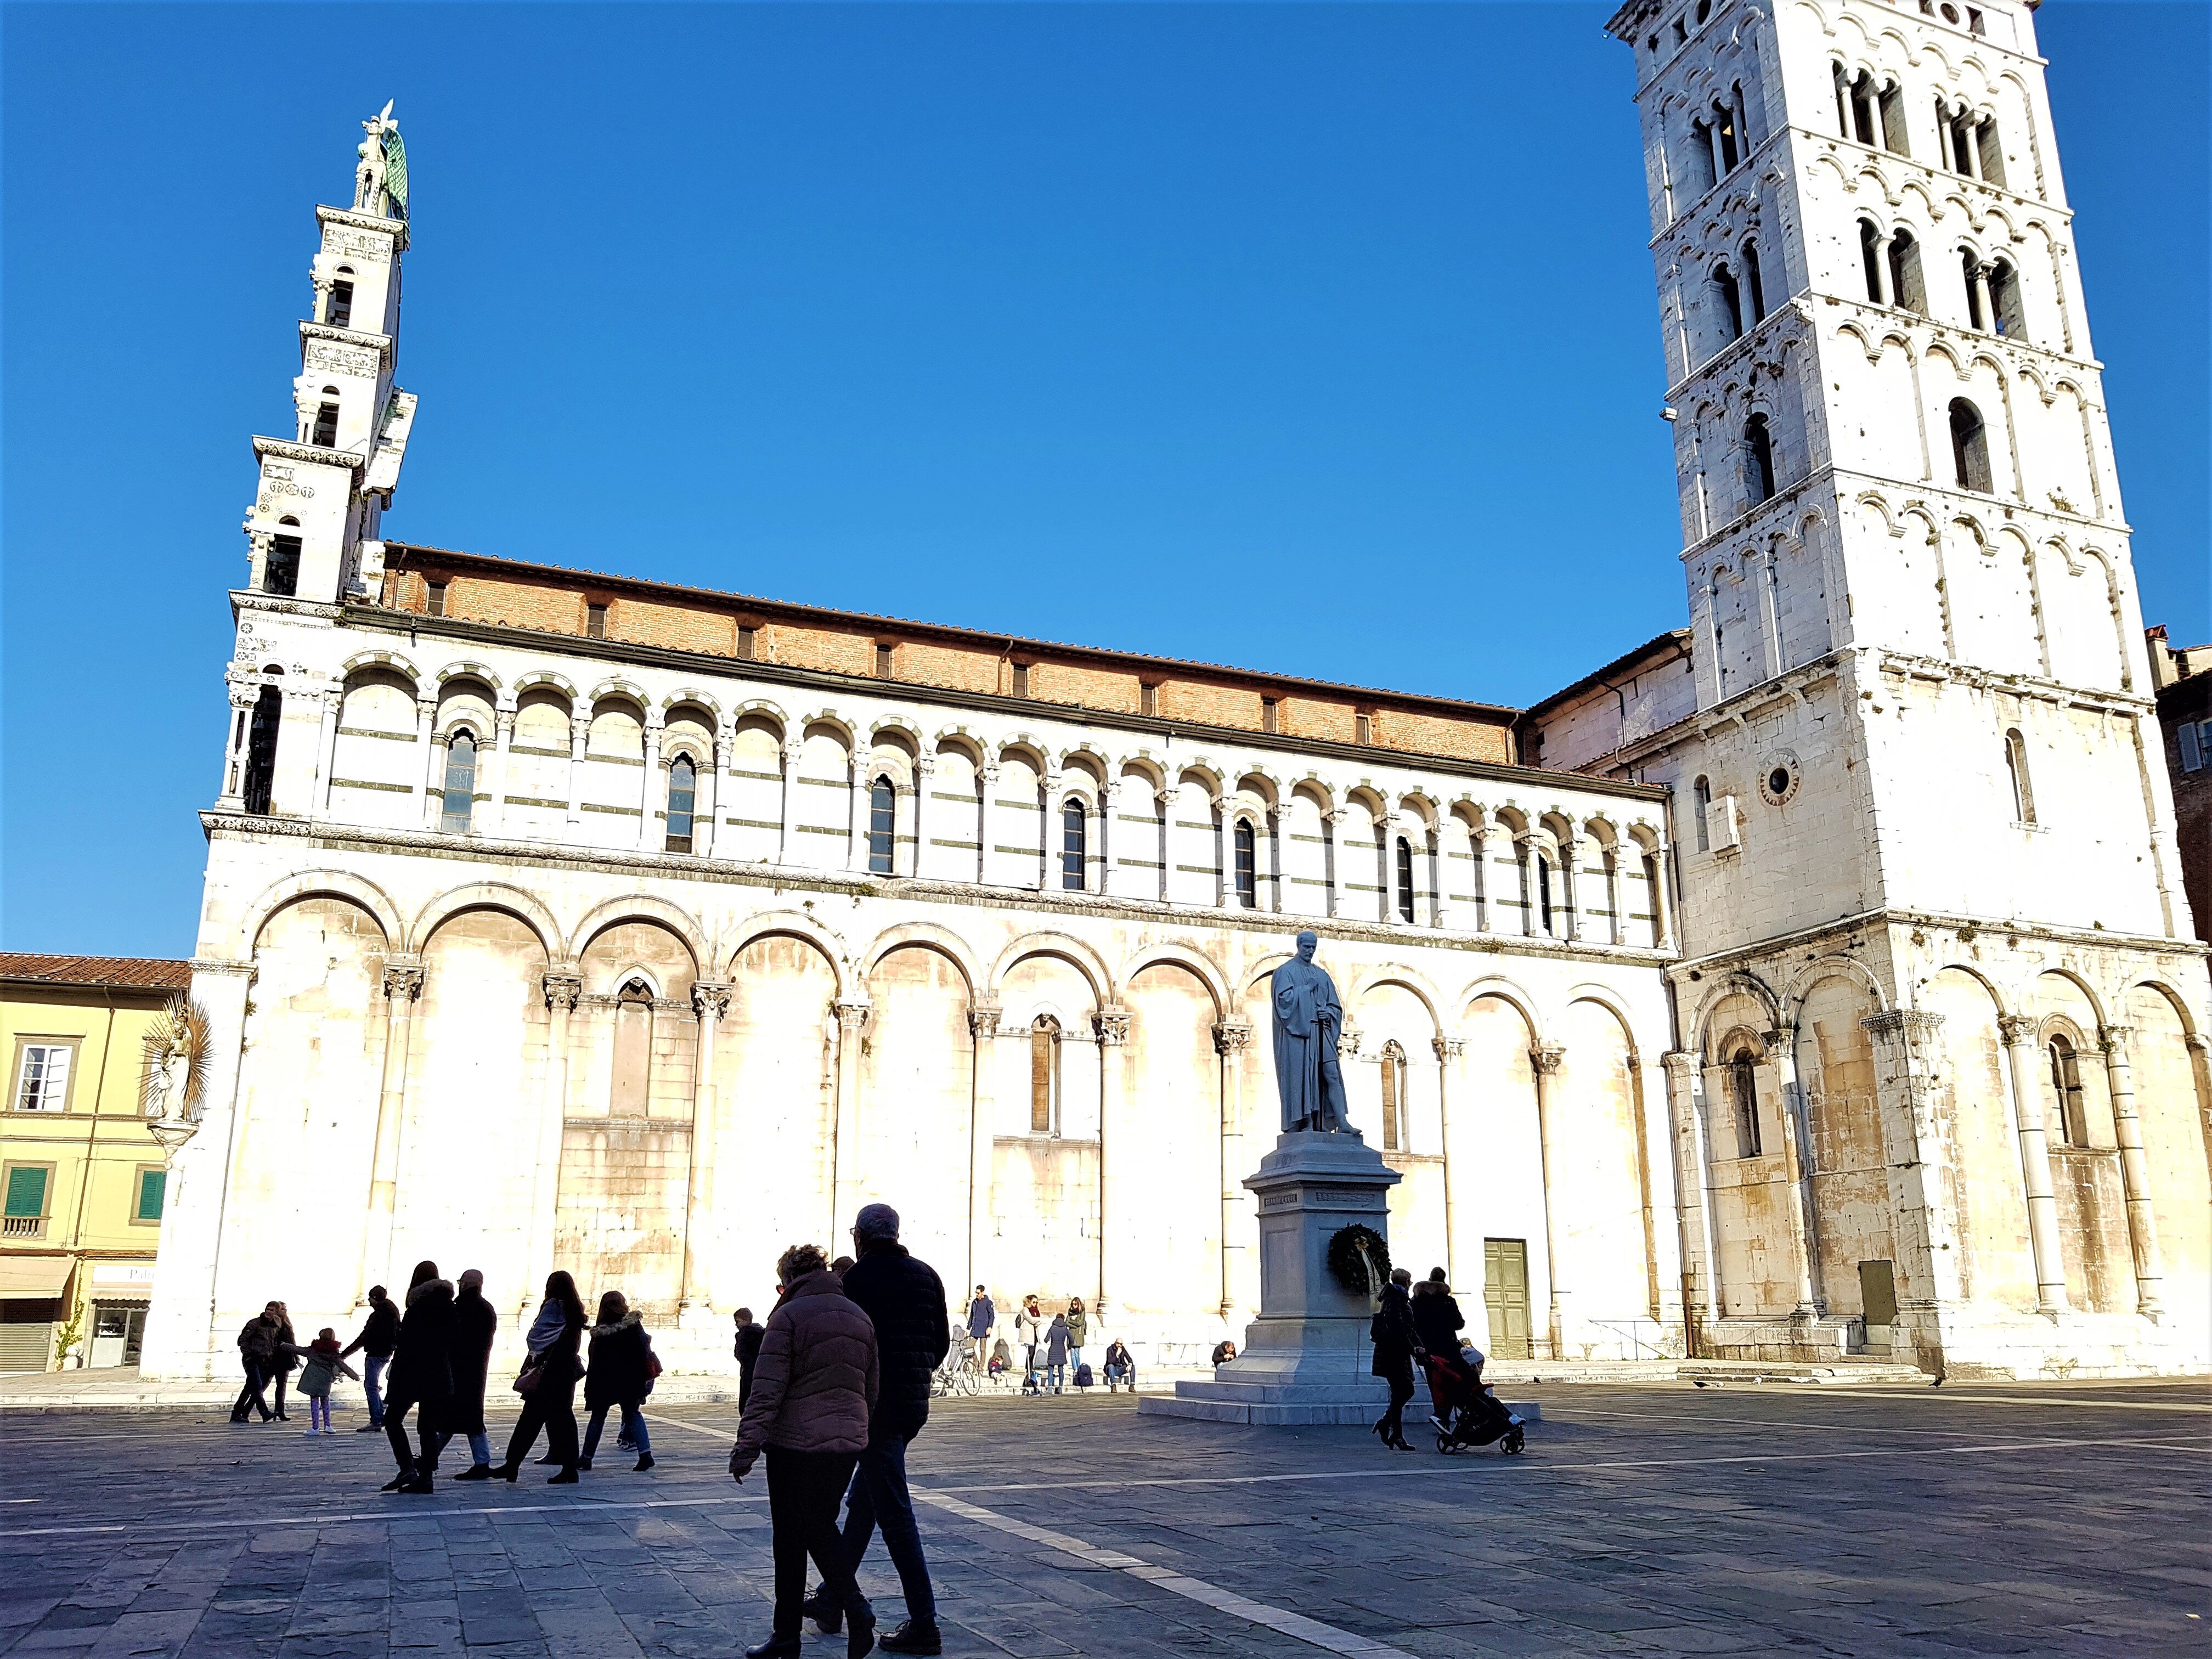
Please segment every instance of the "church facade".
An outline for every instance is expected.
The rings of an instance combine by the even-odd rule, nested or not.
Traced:
[[[839,1241],[861,1202],[890,1201],[947,1283],[1087,1303],[1096,1328],[1170,1359],[1237,1335],[1259,1301],[1251,1172],[1279,1129],[1266,981],[1309,927],[1342,997],[1350,1120],[1396,1170],[1390,1239],[1407,1266],[1443,1265],[1502,1355],[1606,1358],[1692,1352],[1808,1358],[1884,1351],[1938,1370],[2172,1370],[2212,1358],[2206,969],[2179,886],[2117,486],[2029,15],[2006,9],[1802,3],[1779,15],[1700,1],[1625,8],[1613,27],[1638,55],[1693,623],[1526,712],[868,617],[436,549],[382,536],[415,406],[394,382],[406,173],[390,112],[370,122],[349,208],[324,208],[292,435],[262,439],[210,855],[193,977],[214,1032],[207,1103],[173,1159],[148,1371],[227,1370],[230,1333],[268,1297],[332,1323],[421,1256],[484,1269],[495,1301],[518,1309],[554,1265],[644,1305],[672,1353],[715,1364],[732,1307],[765,1305],[785,1243]]]

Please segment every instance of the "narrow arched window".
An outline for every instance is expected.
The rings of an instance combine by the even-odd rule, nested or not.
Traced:
[[[1243,908],[1257,908],[1256,865],[1256,834],[1249,820],[1239,820],[1233,830],[1234,887],[1237,903]]]
[[[1711,125],[1703,120],[1692,120],[1690,125],[1690,165],[1686,170],[1694,194],[1702,195],[1712,189],[1718,180]]]
[[[1403,1151],[1405,1143],[1405,1110],[1406,1055],[1398,1043],[1393,1039],[1383,1045],[1379,1065],[1381,1087],[1382,1150]]]
[[[1850,82],[1848,97],[1850,124],[1846,136],[1870,148],[1876,143],[1875,95],[1871,75],[1863,70]]]
[[[1735,112],[1726,104],[1717,104],[1714,108],[1714,131],[1718,149],[1721,171],[1723,175],[1733,171],[1739,164],[1742,153]]]
[[[1086,891],[1087,816],[1082,801],[1070,798],[1063,807],[1063,842],[1061,856],[1062,884],[1065,890]]]
[[[1759,1156],[1762,1149],[1756,1083],[1756,1060],[1748,1048],[1738,1050],[1729,1068],[1729,1093],[1736,1129],[1739,1157],[1747,1158]]]
[[[1547,936],[1553,928],[1553,908],[1552,888],[1552,870],[1548,859],[1540,851],[1532,851],[1530,868],[1538,902],[1540,930]]]
[[[1854,137],[1850,104],[1850,78],[1844,64],[1832,60],[1832,82],[1836,107],[1838,136],[1848,140]]]
[[[2002,188],[2006,182],[2001,141],[1996,123],[1993,118],[1980,121],[1975,131],[1976,156],[1981,179]]]
[[[1871,221],[1863,219],[1858,222],[1860,244],[1864,282],[1867,299],[1873,303],[1885,303],[1885,296],[1882,282],[1882,261],[1880,231]]]
[[[691,852],[696,791],[696,774],[692,760],[679,754],[671,764],[669,770],[665,850],[684,853]]]
[[[454,732],[448,742],[440,828],[447,834],[465,834],[471,830],[477,768],[477,744],[474,737],[465,731]]]
[[[263,686],[254,705],[248,737],[242,791],[245,810],[251,815],[266,815],[271,811],[277,744],[282,713],[282,693],[274,686]]]
[[[1910,151],[1902,90],[1893,83],[1881,90],[1877,96],[1877,112],[1883,148],[1894,154],[1909,156]]]
[[[311,434],[311,442],[317,447],[335,448],[339,416],[338,391],[334,386],[323,388],[323,400],[319,403]]]
[[[868,838],[868,870],[874,873],[892,874],[895,846],[896,793],[889,776],[878,776],[870,790],[870,823]]]
[[[641,979],[634,979],[623,985],[616,1000],[614,1038],[610,1064],[610,1113],[617,1117],[644,1118],[648,1114],[651,1092],[654,1012],[653,988]]]
[[[1030,1042],[1030,1132],[1048,1134],[1054,1133],[1058,1119],[1061,1029],[1058,1021],[1049,1015],[1041,1015],[1032,1023]]]
[[[1986,493],[1992,490],[1985,427],[1979,411],[1972,403],[1964,398],[1954,398],[1949,405],[1948,418],[1957,484],[1960,489]]]
[[[2021,824],[2033,824],[2037,823],[2024,738],[2017,727],[2007,730],[2004,739],[2005,758],[2014,812],[2014,822]]]
[[[1986,276],[1996,331],[2008,338],[2024,340],[2027,335],[2018,272],[2007,261],[1999,260],[1989,267]]]
[[[1983,330],[1988,325],[1983,307],[1979,280],[1980,264],[1976,255],[1970,250],[1961,249],[1960,253],[1960,267],[1969,325],[1977,330]]]
[[[1400,836],[1395,842],[1396,908],[1399,919],[1407,923],[1413,923],[1416,919],[1413,853],[1408,838]]]
[[[1918,246],[1911,233],[1901,228],[1893,233],[1889,244],[1888,260],[1892,304],[1924,316],[1928,313]]]
[[[1753,415],[1747,423],[1744,434],[1746,457],[1746,485],[1750,504],[1755,506],[1771,498],[1776,489],[1775,466],[1768,422],[1764,415]]]
[[[1755,245],[1748,242],[1742,246],[1743,293],[1748,301],[1750,319],[1753,325],[1763,319],[1766,310],[1760,263]]]
[[[329,325],[340,328],[349,328],[355,294],[355,285],[349,275],[338,276],[332,283],[326,311],[326,317]]]
[[[272,538],[264,568],[262,592],[288,597],[296,595],[303,544],[297,520],[288,516],[279,520],[281,527]]]
[[[1713,269],[1712,280],[1718,314],[1725,330],[1726,340],[1731,342],[1740,337],[1743,331],[1742,300],[1738,280],[1726,264],[1723,263]]]
[[[2048,1042],[2048,1052],[2059,1135],[2063,1145],[2079,1147],[2089,1145],[2077,1054],[2071,1042],[2063,1035],[2054,1035]]]
[[[1709,821],[1711,801],[1711,786],[1707,778],[1701,776],[1694,781],[1692,789],[1696,848],[1700,852],[1709,851],[1711,848]]]

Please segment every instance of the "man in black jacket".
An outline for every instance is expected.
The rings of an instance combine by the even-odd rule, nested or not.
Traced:
[[[384,1285],[372,1285],[367,1296],[371,1309],[359,1334],[342,1351],[342,1359],[358,1351],[364,1354],[363,1381],[370,1420],[358,1432],[381,1432],[384,1421],[384,1401],[381,1382],[397,1343],[401,1312],[390,1298]]]
[[[892,1207],[876,1202],[861,1209],[852,1231],[858,1260],[843,1275],[844,1294],[869,1315],[877,1334],[880,1382],[871,1419],[869,1445],[860,1455],[850,1489],[842,1536],[848,1557],[856,1571],[878,1526],[901,1581],[908,1617],[878,1641],[890,1653],[933,1655],[942,1652],[933,1595],[906,1478],[906,1448],[927,1422],[932,1376],[949,1352],[951,1339],[946,1295],[938,1273],[897,1243],[900,1218]],[[835,1633],[842,1621],[842,1607],[819,1588],[805,1609],[825,1633]]]
[[[741,1413],[749,1401],[752,1388],[754,1371],[765,1336],[765,1326],[755,1322],[750,1308],[740,1307],[734,1311],[733,1353],[739,1367],[738,1403]]]

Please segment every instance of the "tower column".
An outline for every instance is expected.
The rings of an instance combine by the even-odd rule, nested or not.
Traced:
[[[787,866],[797,862],[797,792],[799,781],[799,768],[803,750],[803,741],[788,739],[781,744],[782,781],[778,862]]]
[[[837,1065],[830,1235],[834,1239],[841,1224],[849,1226],[858,1182],[858,1134],[860,1109],[861,1038],[872,1016],[871,1004],[860,1000],[839,1000],[833,1010],[837,1026]]]
[[[1226,1317],[1235,1303],[1231,1249],[1237,1206],[1245,1198],[1238,1171],[1246,1166],[1242,1156],[1242,1060],[1253,1039],[1253,1028],[1249,1023],[1231,1018],[1218,1023],[1213,1028],[1216,1048],[1220,1058],[1218,1161],[1220,1312]],[[1129,1016],[1120,1014],[1120,1034],[1111,1039],[1117,1048],[1126,1040]],[[1104,1018],[1101,1016],[1101,1042],[1106,1042]]]
[[[640,793],[640,824],[635,846],[641,851],[659,851],[665,847],[665,833],[656,836],[657,817],[665,800],[665,775],[661,765],[661,747],[665,726],[659,711],[648,710],[643,729],[643,766]]]
[[[2040,1093],[2032,1086],[2033,1067],[2029,1059],[2036,1039],[2036,1021],[2027,1015],[2006,1015],[1998,1023],[2006,1049],[2026,1193],[2031,1248],[2038,1284],[2039,1311],[2049,1316],[2068,1311],[2069,1303],[2048,1152],[2046,1120]]]
[[[586,761],[591,716],[588,711],[572,713],[570,757],[568,775],[566,820],[571,841],[580,839],[581,810],[581,794]]]
[[[1814,1319],[1826,1311],[1818,1264],[1816,1220],[1811,1182],[1811,1151],[1809,1127],[1805,1121],[1795,1051],[1796,1027],[1783,1024],[1764,1033],[1763,1040],[1776,1072],[1778,1099],[1785,1135],[1786,1165],[1793,1190],[1790,1214],[1791,1239],[1796,1280],[1796,1316]]]
[[[413,1013],[424,984],[424,969],[419,960],[394,956],[386,959],[381,986],[386,1002],[387,1022],[361,1279],[362,1303],[369,1284],[381,1279],[388,1283]]]
[[[719,726],[714,741],[711,767],[697,778],[696,786],[703,799],[695,799],[693,821],[693,849],[700,856],[712,856],[719,842],[720,822],[730,766],[732,742],[731,726],[726,721]]]
[[[541,989],[549,1016],[546,1054],[541,1085],[537,1151],[529,1240],[529,1279],[523,1288],[522,1307],[532,1308],[556,1260],[559,1177],[564,1140],[571,1019],[581,997],[582,980],[577,972],[556,968],[542,975]]]
[[[1565,1051],[1559,1045],[1537,1044],[1530,1048],[1538,1124],[1547,1304],[1547,1340],[1550,1358],[1565,1358],[1567,1287],[1563,1284],[1559,1260],[1553,1187],[1550,1091]]]
[[[969,1157],[969,1198],[966,1280],[969,1285],[988,1282],[990,1245],[994,1226],[995,1039],[1001,1012],[998,1002],[977,1000],[968,1012],[973,1045],[972,1096]]]
[[[434,726],[438,703],[434,687],[427,691],[417,690],[416,762],[413,794],[413,825],[418,829],[434,822],[430,797],[433,792]]]
[[[995,793],[1000,774],[999,765],[988,758],[979,769],[979,842],[977,879],[980,884],[990,884],[996,853],[995,843],[999,816]]]
[[[734,987],[725,983],[701,981],[694,983],[692,994],[697,1028],[690,1176],[688,1180],[679,1318],[712,1309],[711,1292],[702,1261],[704,1243],[712,1236],[717,1104],[714,1075],[716,1032],[727,1011]]]
[[[495,743],[488,769],[489,775],[482,783],[482,792],[487,796],[483,827],[488,833],[498,833],[504,829],[506,798],[511,773],[513,741],[518,712],[512,692],[501,692],[495,710]]]
[[[913,791],[912,826],[914,846],[907,873],[916,878],[926,876],[929,846],[929,820],[932,815],[931,801],[938,762],[934,754],[923,754],[916,759],[915,772],[915,781]]]
[[[316,769],[308,815],[314,817],[326,816],[330,809],[333,782],[335,753],[343,688],[332,684],[314,693],[320,706],[321,715],[318,742]]]
[[[2154,1212],[2149,1192],[2148,1165],[2135,1099],[2128,1044],[2132,1034],[2131,1027],[2108,1024],[2100,1032],[2105,1053],[2138,1296],[2138,1312],[2154,1321],[2162,1316],[2162,1271]]]

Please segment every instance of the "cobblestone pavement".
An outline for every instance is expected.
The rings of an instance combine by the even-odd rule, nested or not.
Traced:
[[[1570,1655],[2166,1656],[2212,1650],[2212,1395],[2200,1383],[1841,1390],[1521,1386],[1546,1412],[1523,1457],[1389,1454],[1357,1429],[1269,1430],[1137,1418],[1126,1398],[945,1402],[912,1462],[951,1653],[982,1655]],[[767,1632],[768,1520],[761,1477],[734,1486],[723,1470],[732,1409],[699,1405],[655,1414],[657,1470],[640,1476],[611,1456],[577,1488],[443,1483],[430,1498],[380,1496],[390,1462],[381,1437],[349,1432],[311,1440],[283,1425],[234,1428],[204,1410],[0,1416],[0,1651],[16,1656],[730,1656]],[[876,1547],[862,1578],[888,1623],[899,1617],[897,1583]],[[843,1643],[809,1636],[809,1650],[833,1659]]]

